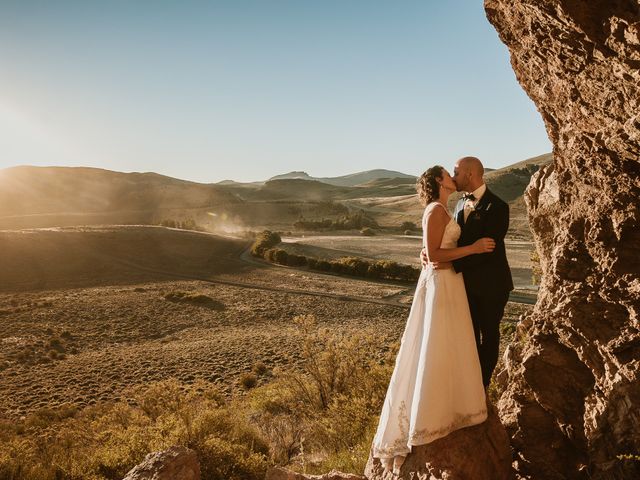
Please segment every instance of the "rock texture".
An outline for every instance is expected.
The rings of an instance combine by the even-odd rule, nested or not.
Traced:
[[[197,455],[194,451],[182,446],[173,446],[164,451],[151,453],[146,456],[143,462],[129,471],[123,480],[200,480],[200,468]]]
[[[336,470],[333,470],[328,473],[320,475],[308,475],[299,473],[280,467],[272,467],[267,472],[265,480],[366,480],[366,478],[362,476],[340,472]]]
[[[539,299],[532,316],[519,326],[520,345],[513,345],[507,353],[510,386],[499,402],[501,416],[511,435],[520,475],[538,479],[605,479],[640,478],[639,462],[620,460],[618,455],[640,453],[640,137],[640,3],[636,0],[485,0],[486,15],[509,50],[516,77],[540,112],[553,145],[554,163],[540,170],[532,179],[525,196],[543,273]]]
[[[455,431],[445,437],[428,444],[414,446],[402,465],[397,479],[434,480],[473,480],[477,479],[506,480],[513,478],[512,455],[508,435],[500,421],[496,409],[489,403],[489,415],[487,420],[481,424]],[[385,471],[379,460],[370,455],[364,474],[369,480],[389,480],[394,478],[392,472]]]

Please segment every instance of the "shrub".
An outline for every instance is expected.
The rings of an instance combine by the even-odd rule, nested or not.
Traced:
[[[253,372],[257,375],[263,375],[267,373],[268,372],[268,368],[264,362],[260,361],[259,361],[254,364],[253,368]]]
[[[338,260],[337,264],[338,262],[345,270],[345,271],[352,275],[359,276],[365,276],[369,268],[370,263],[364,260],[357,257],[345,257]]]
[[[225,309],[225,305],[209,296],[203,294],[189,293],[182,291],[175,291],[164,294],[164,298],[169,301],[176,303],[187,303],[204,307],[220,311]]]
[[[229,441],[212,435],[206,438],[198,447],[201,464],[201,470],[202,478],[213,480],[263,480],[266,474],[266,459],[264,454],[252,451],[247,446]]]
[[[360,230],[361,235],[366,236],[374,236],[375,234],[375,233],[371,228],[367,227],[364,228]]]
[[[50,338],[48,344],[51,349],[57,352],[63,353],[65,350],[63,343],[61,339],[56,337]]]
[[[400,227],[401,230],[410,231],[416,230],[417,228],[415,223],[410,221],[406,221],[402,223]]]
[[[303,266],[307,265],[307,257],[303,255],[289,255],[289,263],[287,264],[294,266]]]
[[[251,251],[252,255],[259,257],[263,257],[265,251],[281,242],[281,238],[278,233],[266,230],[258,234],[252,246]]]
[[[276,249],[273,255],[273,261],[279,264],[286,265],[289,256],[288,252],[282,249]]]
[[[253,373],[243,373],[240,378],[240,382],[241,384],[245,389],[249,389],[255,387],[257,384],[257,378],[255,374]]]
[[[202,226],[196,223],[196,222],[191,216],[182,221],[178,221],[174,219],[163,219],[159,224],[159,225],[170,228],[175,228],[180,229],[200,231],[205,231],[206,229]]]
[[[324,260],[320,260],[317,262],[317,266],[318,270],[323,271],[330,271],[331,269],[331,263],[328,261]]]

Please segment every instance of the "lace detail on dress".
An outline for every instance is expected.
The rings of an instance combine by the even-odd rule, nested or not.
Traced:
[[[482,423],[487,417],[487,411],[486,408],[472,414],[457,415],[449,425],[434,430],[424,429],[415,431],[410,435],[409,442],[411,444],[418,444],[413,442],[420,442],[419,444],[428,443],[432,441],[445,436],[458,429]]]
[[[447,425],[440,428],[431,430],[426,428],[409,433],[408,430],[410,421],[407,413],[406,402],[402,400],[399,406],[397,419],[400,430],[401,436],[397,438],[387,447],[375,447],[374,457],[379,458],[383,455],[391,457],[405,454],[411,452],[408,446],[425,444],[445,436],[458,429],[479,424],[483,422],[487,417],[487,408],[482,409],[475,413],[462,415],[457,415],[452,422]]]
[[[401,436],[397,438],[387,447],[374,447],[374,457],[379,458],[384,458],[384,456],[392,458],[397,455],[410,452],[407,442],[409,435],[409,419],[407,413],[405,400],[400,402],[397,419],[398,421],[398,426]]]

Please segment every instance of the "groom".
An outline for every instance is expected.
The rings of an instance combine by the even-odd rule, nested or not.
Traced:
[[[498,361],[500,334],[499,327],[510,292],[513,288],[511,273],[506,256],[504,240],[509,226],[509,205],[486,188],[483,178],[484,169],[480,160],[474,157],[463,157],[455,163],[453,180],[458,190],[466,193],[457,203],[454,216],[461,228],[461,235],[458,240],[458,247],[470,245],[482,237],[492,237],[497,245],[492,252],[466,256],[452,262],[456,272],[462,272],[471,314],[485,389],[489,385],[493,371]],[[421,256],[423,264],[427,262],[426,253],[423,249]]]

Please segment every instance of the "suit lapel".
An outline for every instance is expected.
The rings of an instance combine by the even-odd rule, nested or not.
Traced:
[[[475,210],[478,211],[482,211],[487,209],[491,204],[493,194],[487,187],[484,194],[476,206]]]
[[[462,198],[458,203],[456,219],[457,222],[461,228],[464,226],[464,201]]]

